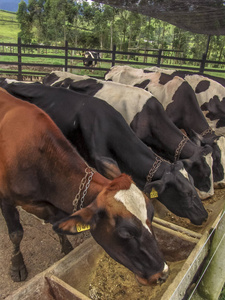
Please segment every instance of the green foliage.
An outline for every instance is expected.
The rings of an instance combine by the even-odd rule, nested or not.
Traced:
[[[223,289],[218,300],[225,300],[225,284],[223,288]]]
[[[21,0],[17,14],[20,30],[20,32],[13,30],[14,33],[22,38],[22,42],[29,43],[42,43],[48,45],[64,45],[66,39],[71,47],[79,47],[96,48],[109,50],[116,44],[118,50],[124,51],[135,52],[157,49],[164,49],[179,50],[179,52],[171,52],[171,54],[179,57],[201,59],[202,55],[206,50],[208,35],[195,34],[181,29],[162,21],[129,11],[114,8],[107,5],[103,5],[95,2],[90,3],[84,0],[77,1],[71,0],[29,0],[28,4]],[[225,36],[212,36],[207,59],[223,61],[225,58]],[[168,53],[164,51],[164,56]],[[215,65],[209,67],[219,67]],[[5,28],[2,29],[5,33]]]

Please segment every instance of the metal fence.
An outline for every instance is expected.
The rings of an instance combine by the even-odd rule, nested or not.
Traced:
[[[155,66],[163,68],[168,68],[193,71],[197,73],[214,72],[221,73],[225,73],[225,62],[207,60],[207,55],[203,52],[201,59],[197,59],[182,57],[181,51],[157,49],[150,49],[140,52],[128,52],[118,51],[116,46],[114,45],[112,50],[105,50],[69,47],[67,40],[64,46],[54,46],[22,44],[20,38],[18,38],[18,43],[0,43],[0,56],[7,56],[8,60],[2,61],[0,58],[0,74],[5,75],[16,75],[18,80],[23,80],[23,76],[44,76],[50,72],[45,69],[61,69],[65,71],[77,69],[81,70],[86,69],[94,71],[98,71],[107,72],[112,66],[129,64],[135,67],[148,67]],[[100,63],[95,67],[87,67],[82,64],[83,58],[83,53],[86,51],[94,51],[100,53],[100,59],[96,60]],[[57,59],[61,61],[57,64],[46,62],[47,59]],[[170,53],[178,53],[177,56],[171,56]],[[101,75],[96,77],[102,78],[105,76]]]

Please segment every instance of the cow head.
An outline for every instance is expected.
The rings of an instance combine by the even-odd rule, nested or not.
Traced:
[[[201,225],[208,215],[201,201],[193,184],[193,179],[187,172],[184,168],[183,163],[180,161],[172,164],[168,164],[164,172],[161,177],[161,179],[149,182],[145,185],[144,191],[151,196],[152,189],[153,190],[160,194],[159,201],[163,204],[172,212],[178,216],[190,219],[191,222],[196,225]]]
[[[213,176],[214,188],[224,188],[225,186],[225,172],[224,167],[225,163],[225,137],[223,136],[218,136],[213,133],[205,136],[203,137],[198,134],[196,134],[192,129],[191,134],[191,140],[197,144],[198,145],[210,145],[212,149],[212,153],[213,163],[212,168],[213,172]]]
[[[182,161],[187,171],[192,177],[194,181],[194,186],[196,187],[198,194],[201,199],[205,199],[211,197],[214,193],[213,181],[212,166],[213,161],[212,160],[212,148],[208,145],[206,145],[202,147],[196,147],[196,152],[188,159],[183,159]]]
[[[225,137],[223,136],[217,136],[217,140],[212,143],[213,154],[212,152],[213,162],[213,173],[214,187],[217,188],[224,188],[225,186],[225,168]]]
[[[158,247],[151,224],[153,216],[153,207],[150,201],[136,186],[128,175],[123,174],[115,179],[105,188],[101,191],[97,197],[91,204],[68,217],[54,224],[53,228],[58,232],[66,234],[77,234],[77,225],[82,224],[89,225],[91,233],[94,238],[104,249],[111,257],[128,268],[135,274],[140,283],[145,284],[149,284],[165,280],[168,275],[168,268]]]

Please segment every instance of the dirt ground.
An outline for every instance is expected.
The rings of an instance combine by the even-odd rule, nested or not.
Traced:
[[[24,236],[21,245],[21,249],[28,272],[28,276],[25,282],[26,282],[37,274],[43,271],[49,267],[55,262],[62,258],[64,255],[61,251],[59,240],[57,234],[52,230],[52,226],[48,224],[43,225],[41,221],[24,211],[20,210],[21,223],[24,229]],[[10,239],[9,239],[5,221],[0,211],[0,283],[0,300],[4,299],[24,284],[24,282],[18,283],[13,282],[9,274],[9,269],[11,256],[12,246]],[[83,233],[75,237],[69,237],[72,244],[75,247],[83,242],[85,238]]]

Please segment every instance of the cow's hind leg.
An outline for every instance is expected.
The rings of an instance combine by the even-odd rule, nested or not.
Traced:
[[[12,280],[16,282],[22,281],[26,279],[27,275],[27,271],[20,248],[20,243],[23,237],[23,229],[21,223],[20,224],[19,214],[15,206],[9,205],[3,201],[1,204],[2,213],[5,219],[8,229],[9,236],[11,241],[13,245],[13,251],[11,260],[10,273]]]

